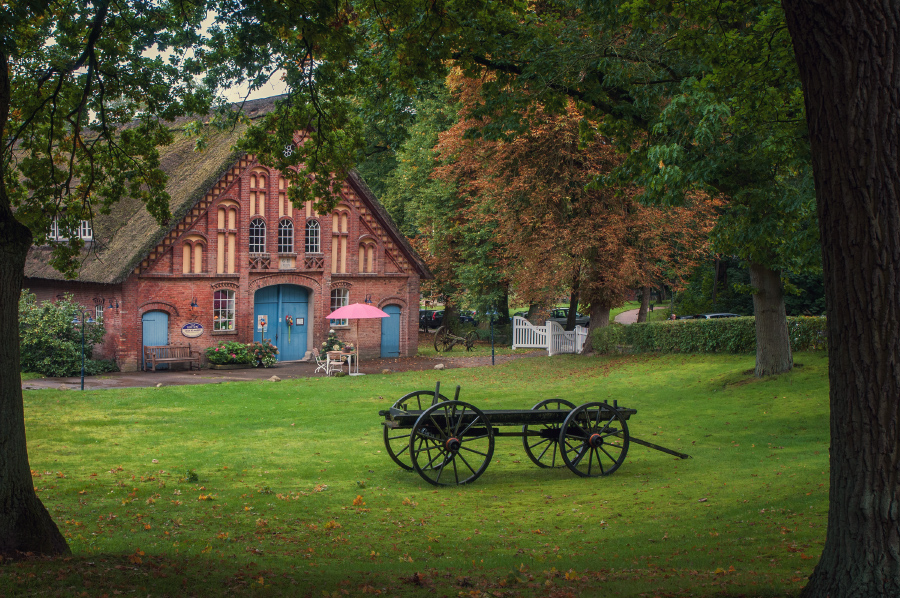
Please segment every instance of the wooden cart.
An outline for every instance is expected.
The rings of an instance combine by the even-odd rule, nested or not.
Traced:
[[[458,485],[474,482],[487,468],[493,455],[495,438],[506,436],[521,437],[526,454],[537,466],[546,468],[565,467],[581,477],[607,476],[617,470],[624,461],[631,442],[686,459],[688,455],[630,436],[627,422],[636,410],[618,406],[617,402],[591,402],[578,406],[566,400],[557,398],[544,400],[527,410],[481,410],[466,402],[458,400],[460,389],[457,385],[454,401],[442,395],[439,382],[434,390],[418,390],[401,397],[390,409],[378,412],[384,419],[384,442],[389,456],[402,468],[415,471],[428,482],[435,485]]]

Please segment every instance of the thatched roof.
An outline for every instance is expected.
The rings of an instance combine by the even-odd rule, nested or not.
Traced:
[[[162,169],[168,176],[166,190],[169,194],[172,217],[166,225],[159,225],[140,200],[126,198],[113,206],[110,215],[95,215],[93,226],[94,243],[85,249],[82,264],[77,277],[77,281],[107,284],[122,283],[135,268],[209,191],[216,183],[243,155],[234,147],[246,129],[246,125],[238,125],[235,129],[212,135],[206,148],[201,152],[194,151],[195,139],[188,137],[177,138],[171,145],[160,148]],[[25,267],[25,278],[64,280],[64,275],[48,264],[52,247],[43,246],[31,248]],[[357,182],[358,189],[364,189],[367,198],[409,254],[421,276],[431,278],[430,273],[421,258],[411,247],[357,173],[353,173],[351,180]],[[280,96],[245,102],[244,112],[252,120],[263,116],[272,110]],[[191,119],[185,118],[172,123],[173,128],[178,129]]]

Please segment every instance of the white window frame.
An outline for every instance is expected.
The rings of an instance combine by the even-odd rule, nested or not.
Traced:
[[[316,220],[310,220],[306,222],[305,231],[305,251],[307,254],[312,253],[316,254],[321,253],[321,228],[319,222]]]
[[[332,312],[339,308],[349,304],[349,290],[342,288],[336,288],[331,290],[331,310]],[[330,327],[348,327],[350,322],[346,319],[330,319]]]
[[[213,307],[214,331],[235,331],[235,291],[228,289],[214,290]]]
[[[78,231],[78,236],[82,239],[86,241],[91,241],[93,238],[93,233],[91,223],[89,220],[81,220],[79,224]]]
[[[250,254],[260,254],[265,253],[266,241],[266,222],[261,218],[255,218],[250,221],[249,227],[248,246]]]
[[[93,241],[93,232],[90,220],[81,220],[76,229],[76,236],[86,241]],[[49,235],[49,239],[56,241],[66,241],[70,238],[61,236],[59,222],[57,218],[54,218],[51,224]]]
[[[294,245],[294,231],[293,222],[289,219],[283,219],[279,221],[278,234],[278,244],[277,249],[279,254],[286,254],[293,253]]]
[[[101,322],[103,321],[103,317],[104,307],[103,303],[99,303],[101,304],[95,306],[95,313],[94,317],[96,321]]]

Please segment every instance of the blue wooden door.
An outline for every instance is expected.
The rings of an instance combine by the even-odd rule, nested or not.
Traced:
[[[294,361],[302,359],[305,355],[307,348],[308,310],[308,293],[304,288],[294,285],[280,285],[280,306],[278,338],[279,358],[284,361]],[[293,326],[288,327],[286,319],[289,314],[293,321]]]
[[[168,344],[168,313],[160,311],[152,311],[145,313],[142,317],[142,345],[147,346],[163,346]],[[168,364],[159,364],[155,369],[168,369]],[[144,368],[149,367],[149,363],[145,362]]]
[[[307,349],[308,309],[308,290],[296,285],[276,285],[261,289],[254,294],[254,318],[253,323],[254,341],[260,341],[263,337],[269,339],[278,347],[279,353],[277,357],[278,361],[295,361],[303,358]],[[268,322],[268,331],[262,334],[256,330],[259,315],[266,315]],[[289,314],[292,318],[294,326],[288,327],[286,319]]]
[[[382,310],[390,316],[387,318],[381,318],[381,358],[400,357],[400,329],[401,307],[398,305],[388,305]]]

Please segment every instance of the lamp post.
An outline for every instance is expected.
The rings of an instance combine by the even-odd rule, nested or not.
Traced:
[[[494,364],[494,325],[494,319],[499,315],[495,308],[491,307],[487,313],[489,317],[490,325],[491,345],[492,367]]]
[[[79,312],[81,317],[81,390],[84,391],[85,367],[85,325],[94,323],[93,319],[90,315],[92,310],[84,309]],[[77,316],[73,321],[75,324],[79,323]]]

